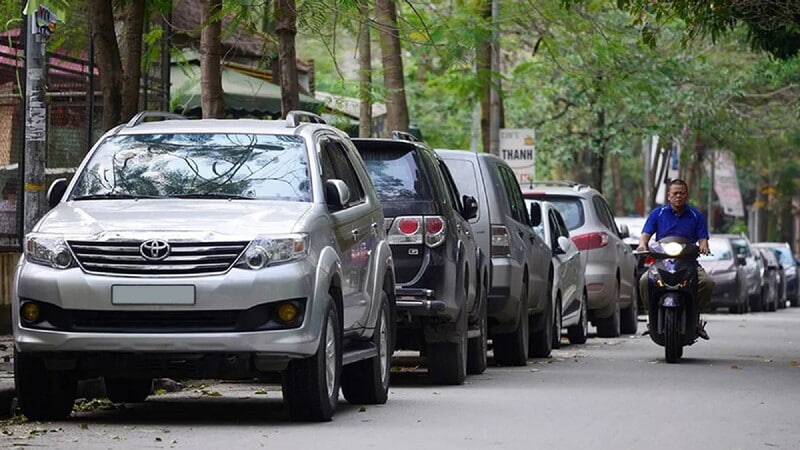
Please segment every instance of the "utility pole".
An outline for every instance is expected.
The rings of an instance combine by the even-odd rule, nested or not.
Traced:
[[[500,79],[498,75],[500,70],[500,60],[499,55],[500,51],[499,40],[499,0],[492,0],[491,11],[492,9],[491,67],[490,100],[490,153],[499,157],[500,138],[499,134],[500,124],[500,98],[499,87]]]
[[[41,5],[33,11],[28,11],[25,55],[26,67],[26,83],[25,142],[23,164],[23,191],[23,233],[27,234],[47,210],[46,192],[45,165],[47,111],[45,101],[46,76],[47,72],[46,49],[46,41],[55,28],[57,16],[44,6]]]

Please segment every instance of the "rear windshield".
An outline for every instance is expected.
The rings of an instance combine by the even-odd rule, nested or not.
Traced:
[[[418,159],[413,150],[407,149],[398,150],[394,149],[389,150],[373,149],[366,151],[359,149],[381,202],[428,200],[432,199],[431,190],[427,181],[422,173]]]
[[[472,161],[456,159],[446,159],[445,162],[456,184],[458,191],[462,194],[469,195],[476,199],[480,198],[479,193],[479,189],[477,184],[478,178],[475,165]]]
[[[571,231],[583,226],[585,219],[583,205],[580,198],[570,197],[551,196],[547,195],[546,200],[552,203],[561,214],[567,227]]]
[[[697,259],[700,261],[714,261],[733,260],[733,251],[729,240],[721,238],[712,238],[709,239],[709,247],[711,254],[709,255],[702,255]]]

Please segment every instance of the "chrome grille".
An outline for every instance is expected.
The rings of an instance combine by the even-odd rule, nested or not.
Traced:
[[[250,242],[170,242],[170,254],[160,261],[151,261],[144,258],[140,251],[140,247],[143,241],[68,241],[69,246],[81,267],[88,273],[116,275],[163,275],[168,276],[218,274],[228,270]]]

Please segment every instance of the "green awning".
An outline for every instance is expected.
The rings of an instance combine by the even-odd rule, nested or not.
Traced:
[[[279,86],[223,66],[222,71],[222,84],[226,114],[231,117],[278,117],[281,112],[281,90]],[[200,116],[201,107],[200,70],[199,65],[190,63],[183,65],[171,65],[171,88],[170,92],[173,110],[189,116]],[[322,102],[304,94],[300,94],[300,105],[301,109],[314,112],[320,111],[323,106]]]

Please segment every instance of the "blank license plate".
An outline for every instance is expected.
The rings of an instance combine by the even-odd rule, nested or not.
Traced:
[[[195,303],[195,286],[191,285],[114,285],[112,288],[112,304],[169,305],[191,305]]]

